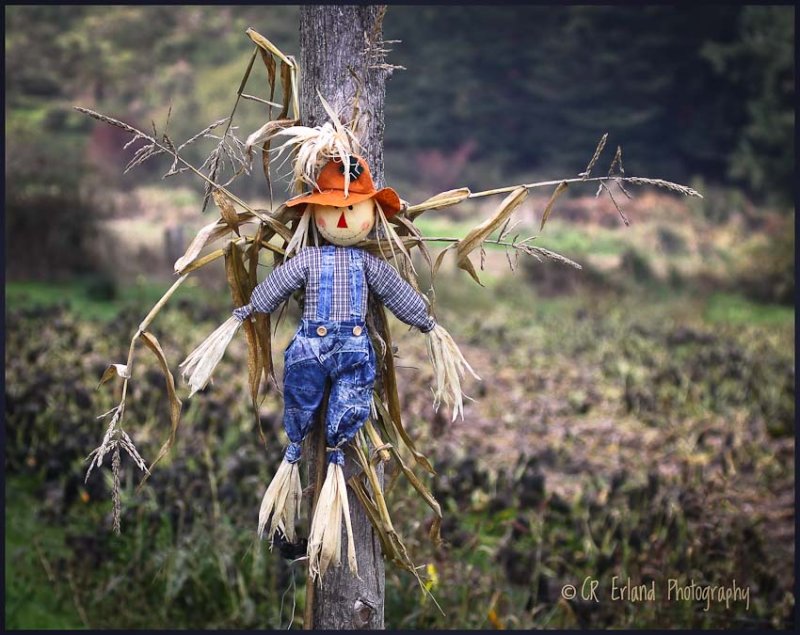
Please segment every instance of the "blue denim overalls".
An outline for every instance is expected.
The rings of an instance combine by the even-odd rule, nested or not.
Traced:
[[[348,249],[348,259],[350,306],[350,319],[345,321],[331,321],[330,314],[333,290],[334,256],[335,246],[322,247],[322,263],[317,314],[315,320],[303,319],[293,339],[285,351],[284,394],[284,427],[291,442],[284,457],[291,464],[300,459],[302,441],[309,431],[322,400],[326,381],[330,379],[331,389],[325,423],[329,460],[340,465],[344,464],[343,446],[354,437],[369,416],[372,390],[376,374],[375,354],[369,338],[361,310],[363,294],[367,292],[362,252],[358,249]]]

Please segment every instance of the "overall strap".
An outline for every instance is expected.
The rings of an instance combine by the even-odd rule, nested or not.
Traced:
[[[363,320],[364,316],[362,313],[362,302],[364,291],[364,265],[363,254],[360,249],[352,248],[347,250],[349,255],[349,282],[350,304],[350,317],[354,320]]]
[[[330,320],[331,308],[333,292],[333,281],[335,253],[335,247],[329,245],[321,248],[321,269],[319,275],[319,294],[317,308],[317,320],[324,321]]]

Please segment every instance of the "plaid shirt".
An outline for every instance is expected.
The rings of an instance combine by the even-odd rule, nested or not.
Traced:
[[[306,247],[282,265],[274,269],[270,275],[253,290],[250,304],[235,310],[233,314],[243,320],[253,312],[271,313],[298,288],[306,287],[303,319],[316,320],[322,263],[322,252],[320,247]],[[422,297],[386,262],[366,252],[362,252],[366,282],[370,291],[403,322],[417,327],[424,333],[434,328],[435,322],[428,314],[427,307]],[[333,289],[331,301],[330,321],[345,321],[351,319],[349,281],[349,248],[336,246],[334,258]],[[367,315],[367,294],[362,295],[361,315]]]

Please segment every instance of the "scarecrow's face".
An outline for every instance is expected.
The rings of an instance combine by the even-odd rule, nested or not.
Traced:
[[[319,205],[312,205],[312,212],[316,226],[321,235],[334,245],[347,246],[353,245],[365,239],[374,226],[375,222],[375,214],[374,203],[372,199],[368,199],[353,205],[340,207]]]

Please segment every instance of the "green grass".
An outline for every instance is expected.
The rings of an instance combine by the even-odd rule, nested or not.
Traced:
[[[568,257],[584,256],[589,254],[602,255],[620,254],[631,241],[625,240],[617,231],[600,228],[594,228],[590,234],[583,227],[551,220],[533,244],[545,248],[558,252]],[[453,221],[446,218],[422,215],[414,223],[425,237],[437,236],[461,239],[483,219],[478,219]],[[519,232],[519,240],[538,233],[538,228],[521,228],[514,230],[505,240],[511,240]],[[486,249],[503,249],[499,246],[487,244]],[[446,246],[446,243],[430,243],[435,247]],[[497,239],[496,231],[490,239]]]
[[[711,295],[708,299],[705,311],[705,319],[710,322],[722,322],[734,324],[749,324],[772,325],[780,326],[793,324],[795,319],[795,311],[793,307],[771,304],[763,304],[752,301],[738,294],[718,292]]]
[[[789,328],[757,324],[750,330],[727,324],[697,330],[719,332],[719,337],[668,348],[664,343],[680,324],[694,329],[707,319],[707,306],[726,301],[753,315],[765,308],[729,295],[669,290],[665,285],[633,285],[625,295],[579,293],[541,299],[522,275],[486,276],[487,289],[479,288],[466,273],[449,269],[438,282],[442,322],[466,348],[488,391],[477,399],[493,403],[475,423],[484,426],[508,412],[508,426],[544,425],[544,417],[523,411],[528,400],[546,389],[559,410],[547,415],[549,428],[524,451],[537,462],[503,461],[504,479],[491,467],[485,481],[457,457],[446,465],[441,450],[429,449],[439,475],[431,479],[448,524],[443,534],[452,547],[437,554],[420,526],[431,512],[401,478],[392,493],[390,510],[416,564],[435,563],[441,583],[433,590],[448,615],[442,618],[402,571],[387,566],[386,623],[391,628],[488,628],[490,606],[506,628],[640,628],[668,624],[701,628],[738,625],[738,620],[785,620],[788,613],[774,597],[790,586],[786,573],[771,574],[754,551],[771,536],[747,514],[731,515],[739,491],[765,500],[792,481],[785,461],[770,458],[778,447],[768,435],[748,438],[748,417],[788,423],[794,416]],[[134,482],[125,476],[123,536],[108,537],[109,497],[75,498],[59,516],[34,479],[20,479],[30,455],[51,471],[46,491],[58,493],[69,471],[98,442],[103,426],[93,418],[109,407],[93,398],[83,405],[74,396],[96,384],[94,355],[80,355],[89,341],[99,357],[121,345],[96,325],[78,329],[79,316],[63,310],[56,321],[47,315],[14,320],[8,346],[17,352],[8,367],[10,465],[16,464],[7,483],[7,627],[81,628],[80,605],[93,628],[276,628],[288,624],[291,591],[281,616],[280,600],[288,585],[277,553],[252,551],[253,483],[262,487],[276,462],[279,443],[271,442],[264,458],[245,395],[244,341],[234,346],[212,390],[187,402],[177,446],[140,494],[133,495]],[[741,605],[704,612],[692,603],[629,606],[606,600],[576,621],[571,605],[558,602],[558,587],[592,576],[607,590],[611,574],[641,579],[648,571],[680,576],[699,570],[709,581],[739,580],[746,569],[755,585],[764,576],[764,590],[744,616]],[[728,453],[735,464],[753,468],[726,475],[733,483],[713,508],[720,527],[707,528],[702,510],[694,515],[692,502],[708,498],[694,460],[714,449],[680,439],[723,438],[734,425],[739,427]],[[166,435],[162,379],[140,374],[130,406],[128,429],[150,457]],[[577,495],[563,494],[560,506],[522,502],[527,480],[541,465],[547,477],[542,496],[558,492],[561,477],[577,480]],[[197,335],[182,311],[167,307],[159,336],[166,350],[186,347]],[[89,293],[79,285],[11,285],[17,303],[48,300],[58,292]],[[685,468],[650,491],[643,464],[666,459]],[[591,423],[613,418],[624,441],[617,443],[589,433]],[[402,389],[405,400],[429,392],[426,380],[407,373]],[[642,449],[633,433],[663,426],[659,447]],[[267,435],[279,421],[279,403],[273,391],[264,405]],[[632,474],[611,492],[617,452]],[[419,448],[436,443],[424,426],[413,427]],[[731,558],[708,558],[707,545],[718,539]],[[609,452],[609,464],[588,477],[593,458]],[[464,443],[465,451],[481,465],[481,444]],[[492,368],[513,371],[512,391],[507,378],[493,379]],[[298,616],[302,614],[302,572],[296,590]],[[55,363],[75,370],[73,378],[65,381]],[[57,362],[44,350],[66,350]],[[135,308],[139,316],[153,303],[141,301]],[[562,438],[564,426],[573,426],[579,433]],[[41,411],[34,421],[26,415],[34,405]],[[541,578],[552,595],[536,592]],[[415,424],[425,416],[412,404]]]
[[[49,576],[58,572],[53,570],[57,558],[68,556],[69,552],[64,543],[64,530],[61,526],[44,523],[36,517],[41,505],[34,495],[36,484],[31,478],[11,477],[6,483],[5,558],[5,604],[6,608],[5,629],[35,628],[48,629],[75,629],[84,627],[75,608],[58,595],[53,593],[53,581]],[[45,562],[50,568],[49,572],[45,567]]]
[[[114,318],[122,311],[134,306],[144,317],[148,311],[163,295],[169,289],[169,284],[160,282],[142,281],[134,285],[118,288],[99,278],[82,278],[59,283],[34,281],[8,282],[5,289],[6,311],[39,306],[50,306],[65,303],[82,318],[106,321]],[[198,297],[208,295],[204,290],[187,283],[173,295],[173,299],[188,295]],[[113,293],[114,297],[108,297]]]
[[[612,255],[622,253],[631,241],[623,238],[617,231],[600,228],[596,228],[590,233],[583,228],[570,224],[550,221],[546,226],[541,236],[536,242],[539,246],[556,251],[568,257],[575,257],[589,255]]]

